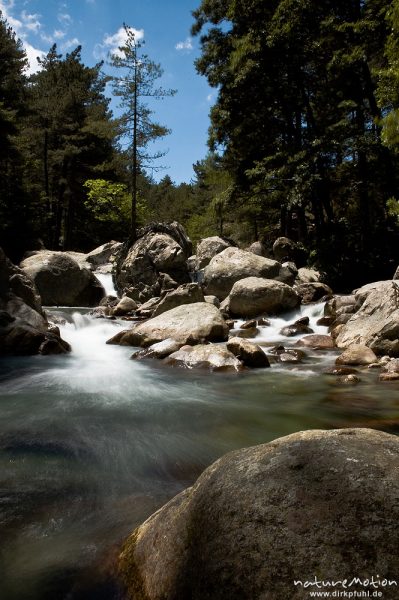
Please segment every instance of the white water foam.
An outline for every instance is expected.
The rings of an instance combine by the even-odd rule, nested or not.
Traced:
[[[281,329],[303,317],[309,317],[309,326],[315,334],[325,335],[328,334],[328,327],[317,325],[317,321],[323,316],[325,302],[308,305],[302,305],[298,310],[289,312],[277,317],[266,317],[270,324],[269,326],[258,326],[259,332],[255,338],[257,343],[277,344],[281,343],[285,345],[290,345],[306,334],[300,332],[295,336],[289,337],[285,336],[280,333]],[[241,319],[235,322],[235,329],[239,329],[245,321]]]
[[[103,273],[95,272],[94,274],[104,288],[106,293],[106,295],[118,296],[118,294],[114,286],[113,280],[112,278],[112,274],[108,273]]]

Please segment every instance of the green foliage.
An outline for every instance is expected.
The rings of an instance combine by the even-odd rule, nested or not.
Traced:
[[[383,243],[386,226],[386,200],[395,192],[398,182],[398,160],[383,142],[394,146],[398,137],[397,113],[399,90],[398,79],[398,48],[399,0],[367,0],[361,3],[350,0],[273,0],[267,3],[260,0],[204,0],[194,14],[193,34],[201,34],[202,54],[196,62],[197,71],[219,90],[217,100],[211,111],[210,146],[223,152],[223,165],[233,180],[229,208],[240,222],[252,227],[254,237],[281,234],[296,238],[325,259],[330,257],[323,247],[333,238],[337,252],[351,259],[341,263],[346,269],[352,260],[364,264],[363,275],[372,267],[378,267],[376,245]],[[379,127],[383,116],[384,128]]]
[[[127,231],[130,217],[130,206],[131,200],[127,185],[121,183],[117,183],[102,179],[89,179],[83,184],[87,191],[87,198],[84,205],[97,221],[108,225],[114,231]],[[151,221],[151,214],[144,199],[139,199],[137,207],[138,215],[138,224],[141,226],[147,222]]]
[[[83,183],[89,178],[103,174],[108,175],[112,170],[111,164],[114,153],[113,141],[116,131],[108,108],[109,100],[104,97],[106,79],[101,72],[102,63],[89,68],[82,63],[80,46],[63,58],[54,44],[44,59],[40,61],[41,69],[31,77],[27,94],[30,110],[21,135],[21,141],[26,157],[26,184],[37,207],[41,230],[46,230],[45,243],[49,246],[67,248],[93,245],[89,238],[93,233],[84,202],[85,198]]]
[[[399,226],[399,200],[393,197],[388,199],[387,204],[387,209],[389,216],[394,218]]]
[[[102,222],[113,222],[128,221],[130,212],[130,199],[126,184],[116,183],[102,179],[89,179],[83,184],[87,189],[87,200],[85,200],[85,205],[94,216],[98,220]]]

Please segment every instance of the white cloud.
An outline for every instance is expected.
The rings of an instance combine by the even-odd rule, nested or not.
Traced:
[[[30,75],[40,70],[41,68],[37,60],[37,58],[43,59],[45,57],[46,53],[41,50],[34,47],[28,42],[24,41],[24,46],[28,60],[29,64],[28,68],[26,70],[27,75]]]
[[[208,102],[212,102],[213,98],[213,94],[211,92],[209,95],[208,93],[207,100]]]
[[[63,24],[71,24],[73,21],[72,16],[67,13],[59,13],[57,16],[59,22]]]
[[[36,48],[28,41],[27,36],[33,32],[37,33],[41,26],[39,19],[38,20],[39,15],[32,15],[28,14],[24,11],[20,14],[22,21],[11,14],[15,4],[14,0],[0,0],[0,10],[3,16],[21,41],[25,50],[29,64],[26,70],[26,74],[29,75],[39,70],[40,67],[37,61],[37,57],[42,58],[46,55],[42,50]]]
[[[112,34],[105,34],[102,44],[97,44],[95,48],[94,53],[95,58],[100,59],[105,59],[109,53],[114,54],[118,56],[123,56],[119,48],[125,45],[127,38],[126,32],[123,26],[116,33]],[[132,27],[128,28],[134,35],[136,40],[140,40],[144,38],[144,30],[142,29],[139,30]]]
[[[191,50],[193,50],[192,38],[188,37],[187,37],[185,41],[179,42],[175,45],[175,49],[179,51],[191,52]]]
[[[38,31],[42,26],[42,25],[39,19],[40,15],[36,14],[28,14],[24,9],[21,14],[21,16],[23,27],[32,32],[37,33]]]
[[[77,37],[67,40],[62,44],[61,49],[63,51],[64,51],[73,47],[74,48],[81,44],[80,43]]]
[[[61,40],[62,39],[66,36],[66,32],[61,30],[54,30],[53,34],[48,35],[44,33],[41,33],[40,38],[45,42],[49,44],[54,44],[57,40]]]

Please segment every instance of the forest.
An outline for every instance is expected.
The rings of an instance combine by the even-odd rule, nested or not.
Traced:
[[[301,242],[311,264],[326,270],[343,290],[368,280],[390,278],[398,262],[399,234],[399,0],[327,0],[322,3],[311,0],[204,0],[193,13],[192,34],[200,39],[201,53],[194,67],[218,93],[210,112],[209,153],[196,161],[193,181],[176,185],[167,174],[155,182],[151,165],[154,158],[146,153],[149,141],[168,134],[167,125],[156,124],[145,97],[173,95],[175,91],[155,87],[163,69],[146,56],[133,38],[126,42],[124,58],[111,57],[116,75],[107,76],[104,64],[84,65],[80,46],[63,56],[53,44],[34,75],[26,76],[27,59],[20,39],[0,14],[0,237],[2,247],[14,262],[20,260],[26,250],[40,248],[86,251],[113,238],[121,241],[135,234],[136,228],[154,221],[180,221],[194,242],[209,235],[224,235],[244,247],[259,239],[268,248],[279,234]],[[116,117],[110,109],[110,89],[126,109]],[[131,77],[118,76],[121,65]]]

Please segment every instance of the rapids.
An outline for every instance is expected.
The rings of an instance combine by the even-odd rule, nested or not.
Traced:
[[[233,449],[258,444],[302,429],[365,425],[395,429],[399,399],[399,386],[378,384],[376,371],[361,373],[361,383],[355,387],[339,386],[333,378],[320,372],[333,363],[337,352],[311,352],[304,362],[296,366],[273,365],[271,369],[249,371],[238,374],[214,374],[163,367],[159,362],[128,360],[134,349],[105,345],[106,340],[127,323],[93,318],[84,310],[58,308],[50,311],[65,319],[61,334],[73,347],[69,356],[9,358],[0,360],[0,597],[5,600],[86,600],[113,599],[113,593],[101,579],[102,566],[117,544],[155,510],[194,480],[215,459]],[[297,338],[283,338],[279,333],[281,327],[301,316],[309,315],[313,329],[324,308],[321,304],[302,308],[300,312],[272,320],[271,326],[262,328],[256,340],[262,344],[295,343]],[[317,333],[325,333],[325,328],[317,328]]]

